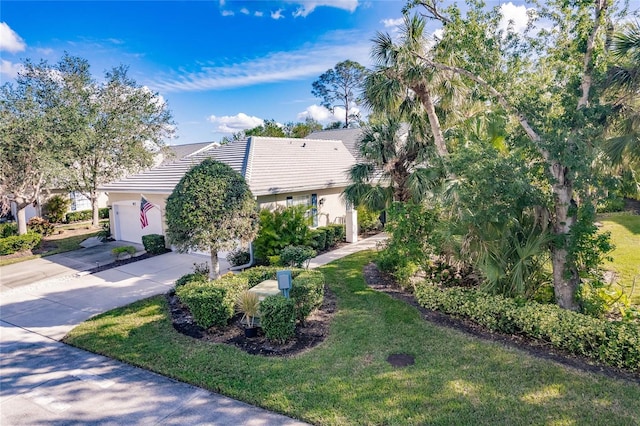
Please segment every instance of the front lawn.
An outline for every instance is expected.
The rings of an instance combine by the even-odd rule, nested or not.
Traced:
[[[333,321],[329,338],[318,347],[299,356],[287,358],[269,358],[247,354],[234,347],[202,342],[180,334],[173,329],[164,296],[157,296],[101,315],[77,327],[64,339],[67,343],[102,354],[241,400],[315,424],[640,424],[640,385],[576,371],[491,342],[482,341],[457,331],[435,326],[422,319],[416,308],[367,288],[361,270],[374,255],[370,252],[356,254],[323,267],[328,284],[338,297],[339,309]],[[406,353],[415,357],[415,365],[403,368],[392,367],[385,359],[393,353]]]
[[[615,245],[615,249],[611,254],[613,261],[605,263],[604,267],[615,272],[617,276],[617,281],[625,290],[627,294],[631,296],[632,303],[640,306],[640,215],[633,215],[625,213],[603,215],[600,221],[603,225],[601,230],[611,232],[611,241]]]

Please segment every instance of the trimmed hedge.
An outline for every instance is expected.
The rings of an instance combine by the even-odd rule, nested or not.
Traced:
[[[307,269],[310,259],[316,256],[317,252],[313,248],[306,246],[286,246],[280,253],[280,263],[285,266],[301,268],[304,266]]]
[[[474,289],[454,288],[444,289],[424,283],[416,286],[415,295],[419,303],[426,308],[465,318],[470,319],[492,330],[511,334],[515,333],[546,342],[557,348],[579,355],[585,356],[611,366],[628,369],[632,371],[640,371],[640,327],[637,323],[615,322],[591,317],[561,308],[555,305],[546,305],[531,301],[519,303],[515,300],[496,295],[487,294]]]
[[[192,282],[205,282],[209,279],[207,275],[200,273],[195,272],[195,273],[186,274],[176,280],[175,285],[174,285],[176,289]]]
[[[311,246],[316,250],[322,251],[326,249],[327,235],[326,230],[319,228],[311,230]]]
[[[292,287],[290,291],[290,297],[295,301],[296,317],[300,322],[304,324],[305,319],[309,316],[311,312],[321,306],[324,298],[324,285],[325,287],[324,275],[319,271],[312,270],[303,272],[296,276],[292,281]]]
[[[82,221],[87,221],[92,220],[92,210],[83,210],[79,211],[69,212],[66,215],[66,222],[69,223],[77,222]]]
[[[193,316],[196,323],[203,328],[209,328],[213,326],[225,326],[235,313],[235,305],[238,298],[241,293],[248,288],[248,283],[246,277],[231,274],[221,277],[220,279],[209,281],[194,281],[176,288],[176,294],[180,299],[189,309]]]
[[[296,309],[293,299],[288,299],[281,295],[272,295],[265,298],[260,304],[260,324],[264,332],[267,339],[283,343],[295,335],[296,317]]]
[[[107,207],[103,208],[99,208],[99,212],[98,210],[99,215],[99,219],[108,219],[109,217],[109,208]]]
[[[0,255],[7,255],[32,249],[38,247],[42,240],[42,235],[31,231],[23,235],[8,236],[10,237],[0,239]]]
[[[147,253],[154,255],[165,253],[166,249],[165,244],[165,239],[163,235],[155,234],[150,234],[142,236],[142,242],[145,249]]]
[[[14,222],[10,222],[8,223],[4,223],[0,224],[0,238],[6,238],[12,236],[17,236],[18,234],[18,227],[16,223]]]

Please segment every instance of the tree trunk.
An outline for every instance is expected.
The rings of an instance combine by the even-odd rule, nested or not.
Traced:
[[[574,263],[568,259],[568,252],[566,247],[571,237],[571,228],[576,220],[577,208],[571,208],[574,202],[572,197],[573,193],[572,183],[566,176],[568,168],[554,161],[550,169],[556,181],[553,185],[553,191],[555,200],[554,207],[553,231],[557,239],[557,246],[552,246],[551,251],[555,301],[561,308],[577,311],[579,306],[575,298],[576,291],[580,282],[578,271]]]
[[[214,279],[218,279],[220,276],[220,270],[219,266],[218,253],[217,249],[212,249],[210,253],[211,264],[210,271],[210,277]]]
[[[18,233],[19,235],[23,235],[27,233],[26,210],[28,204],[20,205],[22,204],[16,204],[17,213],[16,217],[18,228]]]
[[[447,158],[449,153],[448,152],[437,114],[436,115],[435,107],[428,88],[423,86],[421,87],[414,87],[412,88],[418,95],[426,111],[434,139],[434,143],[438,156],[443,159]]]
[[[93,192],[90,194],[90,198],[92,209],[92,226],[96,228],[100,226],[99,219],[99,208],[98,204],[97,193]]]

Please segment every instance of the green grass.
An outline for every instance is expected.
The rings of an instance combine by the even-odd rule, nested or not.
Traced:
[[[602,217],[600,221],[603,225],[602,230],[611,232],[611,240],[616,247],[612,254],[613,262],[608,262],[604,265],[606,269],[613,270],[618,275],[618,283],[626,289],[627,294],[631,295],[632,303],[640,305],[640,215],[620,214],[609,214]],[[635,278],[635,287],[633,284]]]
[[[96,235],[100,232],[98,231],[54,240],[52,240],[56,247],[43,253],[19,257],[16,258],[0,259],[0,266],[3,266],[21,262],[28,260],[39,258],[70,251],[81,249],[80,243],[86,239]]]
[[[491,342],[482,341],[457,331],[435,326],[423,320],[415,308],[366,287],[361,270],[374,254],[367,252],[354,255],[322,267],[329,285],[338,296],[338,310],[331,325],[330,337],[319,346],[301,355],[287,358],[271,358],[249,355],[233,347],[202,342],[179,334],[172,327],[164,297],[158,296],[100,315],[74,329],[65,339],[67,343],[99,353],[241,400],[312,423],[325,425],[382,424],[554,424],[640,424],[640,385],[576,371]],[[394,368],[386,362],[387,355],[407,352],[415,357],[415,365],[403,368]]]

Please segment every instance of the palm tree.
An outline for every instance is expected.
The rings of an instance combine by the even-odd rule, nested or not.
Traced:
[[[362,205],[374,210],[383,210],[389,207],[392,202],[423,201],[431,192],[435,183],[440,176],[440,167],[435,167],[431,159],[433,155],[421,132],[391,114],[385,118],[363,127],[363,132],[360,142],[360,153],[363,161],[353,166],[349,172],[352,183],[344,191],[345,198],[355,205]]]
[[[619,113],[618,118],[612,125],[611,132],[614,136],[607,140],[605,147],[605,152],[614,164],[620,165],[630,160],[637,166],[640,161],[640,22],[627,23],[618,33],[614,34],[611,49],[614,58],[617,62],[609,71],[609,79],[610,87],[615,93],[614,109]]]

